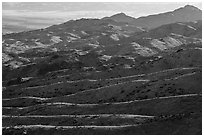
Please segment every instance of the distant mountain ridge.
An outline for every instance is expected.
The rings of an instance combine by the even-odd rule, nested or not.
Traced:
[[[155,55],[172,48],[192,43],[201,43],[202,39],[202,18],[198,21],[193,21],[197,19],[197,16],[191,17],[188,14],[184,19],[192,21],[186,22],[178,21],[183,18],[183,15],[188,13],[192,15],[191,13],[198,15],[202,11],[192,6],[188,5],[175,11],[156,15],[152,15],[135,19],[124,14],[123,12],[112,16],[101,19],[86,19],[84,18],[76,20],[71,20],[61,24],[48,27],[44,29],[40,29],[31,31],[27,31],[19,33],[15,33],[3,35],[2,40],[3,62],[4,66],[8,66],[12,68],[17,68],[27,63],[36,62],[36,59],[32,60],[29,54],[26,58],[15,58],[19,54],[28,54],[36,52],[35,56],[44,52],[53,52],[75,50],[80,50],[80,55],[86,54],[86,52],[94,51],[107,56],[119,56],[140,57],[138,56],[146,57]],[[179,18],[171,21],[175,23],[170,23],[169,19],[165,20],[160,19],[173,15],[168,15],[171,14],[175,15]],[[137,21],[138,20],[143,20],[144,22],[142,27],[135,25],[133,25],[131,20]],[[147,24],[150,24],[149,28],[143,29]],[[126,18],[129,22],[124,22]],[[160,22],[160,26],[153,28],[159,24]],[[150,23],[146,22],[151,19]]]
[[[147,16],[145,17],[141,17],[131,22],[130,23],[135,25],[150,29],[155,28],[162,25],[178,22],[187,22],[199,20],[202,20],[202,11],[194,6],[186,5],[185,7],[177,9],[171,12],[162,13],[160,14]]]
[[[128,16],[123,13],[116,14],[110,17],[106,17],[102,19],[111,19],[118,22],[126,22],[133,25],[144,28],[148,29],[152,29],[158,27],[162,25],[179,22],[190,22],[200,20],[202,20],[202,10],[194,6],[190,5],[186,5],[186,6],[180,8],[173,11],[157,14],[146,16],[138,17],[140,18],[135,18]]]
[[[104,21],[107,20],[112,20],[119,23],[127,23],[135,28],[136,27],[139,29],[144,29],[149,30],[158,27],[162,25],[179,22],[190,22],[200,20],[202,20],[202,11],[198,8],[194,6],[190,5],[186,5],[186,6],[176,9],[173,11],[150,15],[137,18],[129,16],[122,12],[120,13],[118,13],[109,17],[104,17],[100,19]],[[25,31],[29,31],[34,29],[30,29],[26,26],[21,26],[21,27],[13,25],[3,25],[3,34],[20,32]],[[53,25],[51,22],[50,25]],[[41,28],[43,27],[38,27]]]

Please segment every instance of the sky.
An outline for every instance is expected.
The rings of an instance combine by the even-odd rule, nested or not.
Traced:
[[[144,3],[134,2],[78,2],[74,3],[74,2],[18,2],[2,2],[2,29],[3,33],[14,32],[24,31],[34,29],[43,28],[48,26],[65,22],[72,19],[89,18],[101,18],[106,16],[110,16],[122,12],[128,15],[137,18],[141,16],[146,16],[151,14],[155,14],[165,12],[172,11],[176,9],[184,6],[188,4],[193,5],[201,9],[202,4],[197,2],[196,3],[190,2],[173,2],[175,3],[169,2],[165,3],[149,2]]]

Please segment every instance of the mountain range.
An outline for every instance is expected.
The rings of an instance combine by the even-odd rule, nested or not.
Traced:
[[[3,134],[202,134],[202,94],[202,11],[194,6],[186,5],[186,6],[169,12],[143,17],[135,18],[122,13],[100,19],[86,19],[70,20],[61,24],[40,29],[16,33],[6,34],[2,36],[2,95],[3,104],[2,111]]]
[[[186,5],[186,6],[175,10],[170,12],[162,13],[154,15],[145,16],[137,18],[135,18],[125,15],[124,13],[120,13],[112,16],[103,18],[104,19],[111,19],[118,22],[126,22],[133,25],[148,29],[152,29],[158,27],[162,25],[178,22],[189,22],[199,20],[203,19],[202,18],[202,11],[196,7],[190,5]]]

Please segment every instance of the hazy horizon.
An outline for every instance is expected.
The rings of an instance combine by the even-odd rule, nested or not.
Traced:
[[[122,12],[128,15],[137,18],[143,16],[147,16],[152,14],[156,14],[165,12],[172,11],[178,8],[182,7],[186,5],[192,5],[201,9],[202,7],[202,3],[196,2],[195,3],[191,2],[181,2],[177,3],[163,2],[143,2],[145,3],[139,2],[82,2],[58,2],[52,3],[54,2],[22,2],[24,3],[18,2],[2,2],[2,29],[3,33],[12,32],[17,32],[47,27],[51,25],[62,23],[72,19],[89,18],[101,18],[106,16],[110,16]]]

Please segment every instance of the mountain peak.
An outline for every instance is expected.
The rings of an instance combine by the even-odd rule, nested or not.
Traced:
[[[125,13],[121,12],[122,13],[118,13],[112,16],[112,17],[115,16],[127,16]]]
[[[202,11],[200,9],[192,5],[186,5],[183,7],[176,10],[185,10],[198,11]]]
[[[192,5],[185,5],[184,8],[193,9],[198,9],[198,8]]]
[[[186,5],[186,6],[173,10],[175,11],[168,12],[152,15],[141,17],[137,19],[130,23],[141,27],[150,29],[158,27],[162,25],[178,22],[189,22],[193,21],[202,20],[202,11],[198,8],[194,6],[190,5]]]
[[[136,19],[132,17],[125,14],[126,13],[120,12],[122,13],[118,13],[113,15],[112,16],[103,18],[104,19],[111,19],[117,22],[130,22]]]

